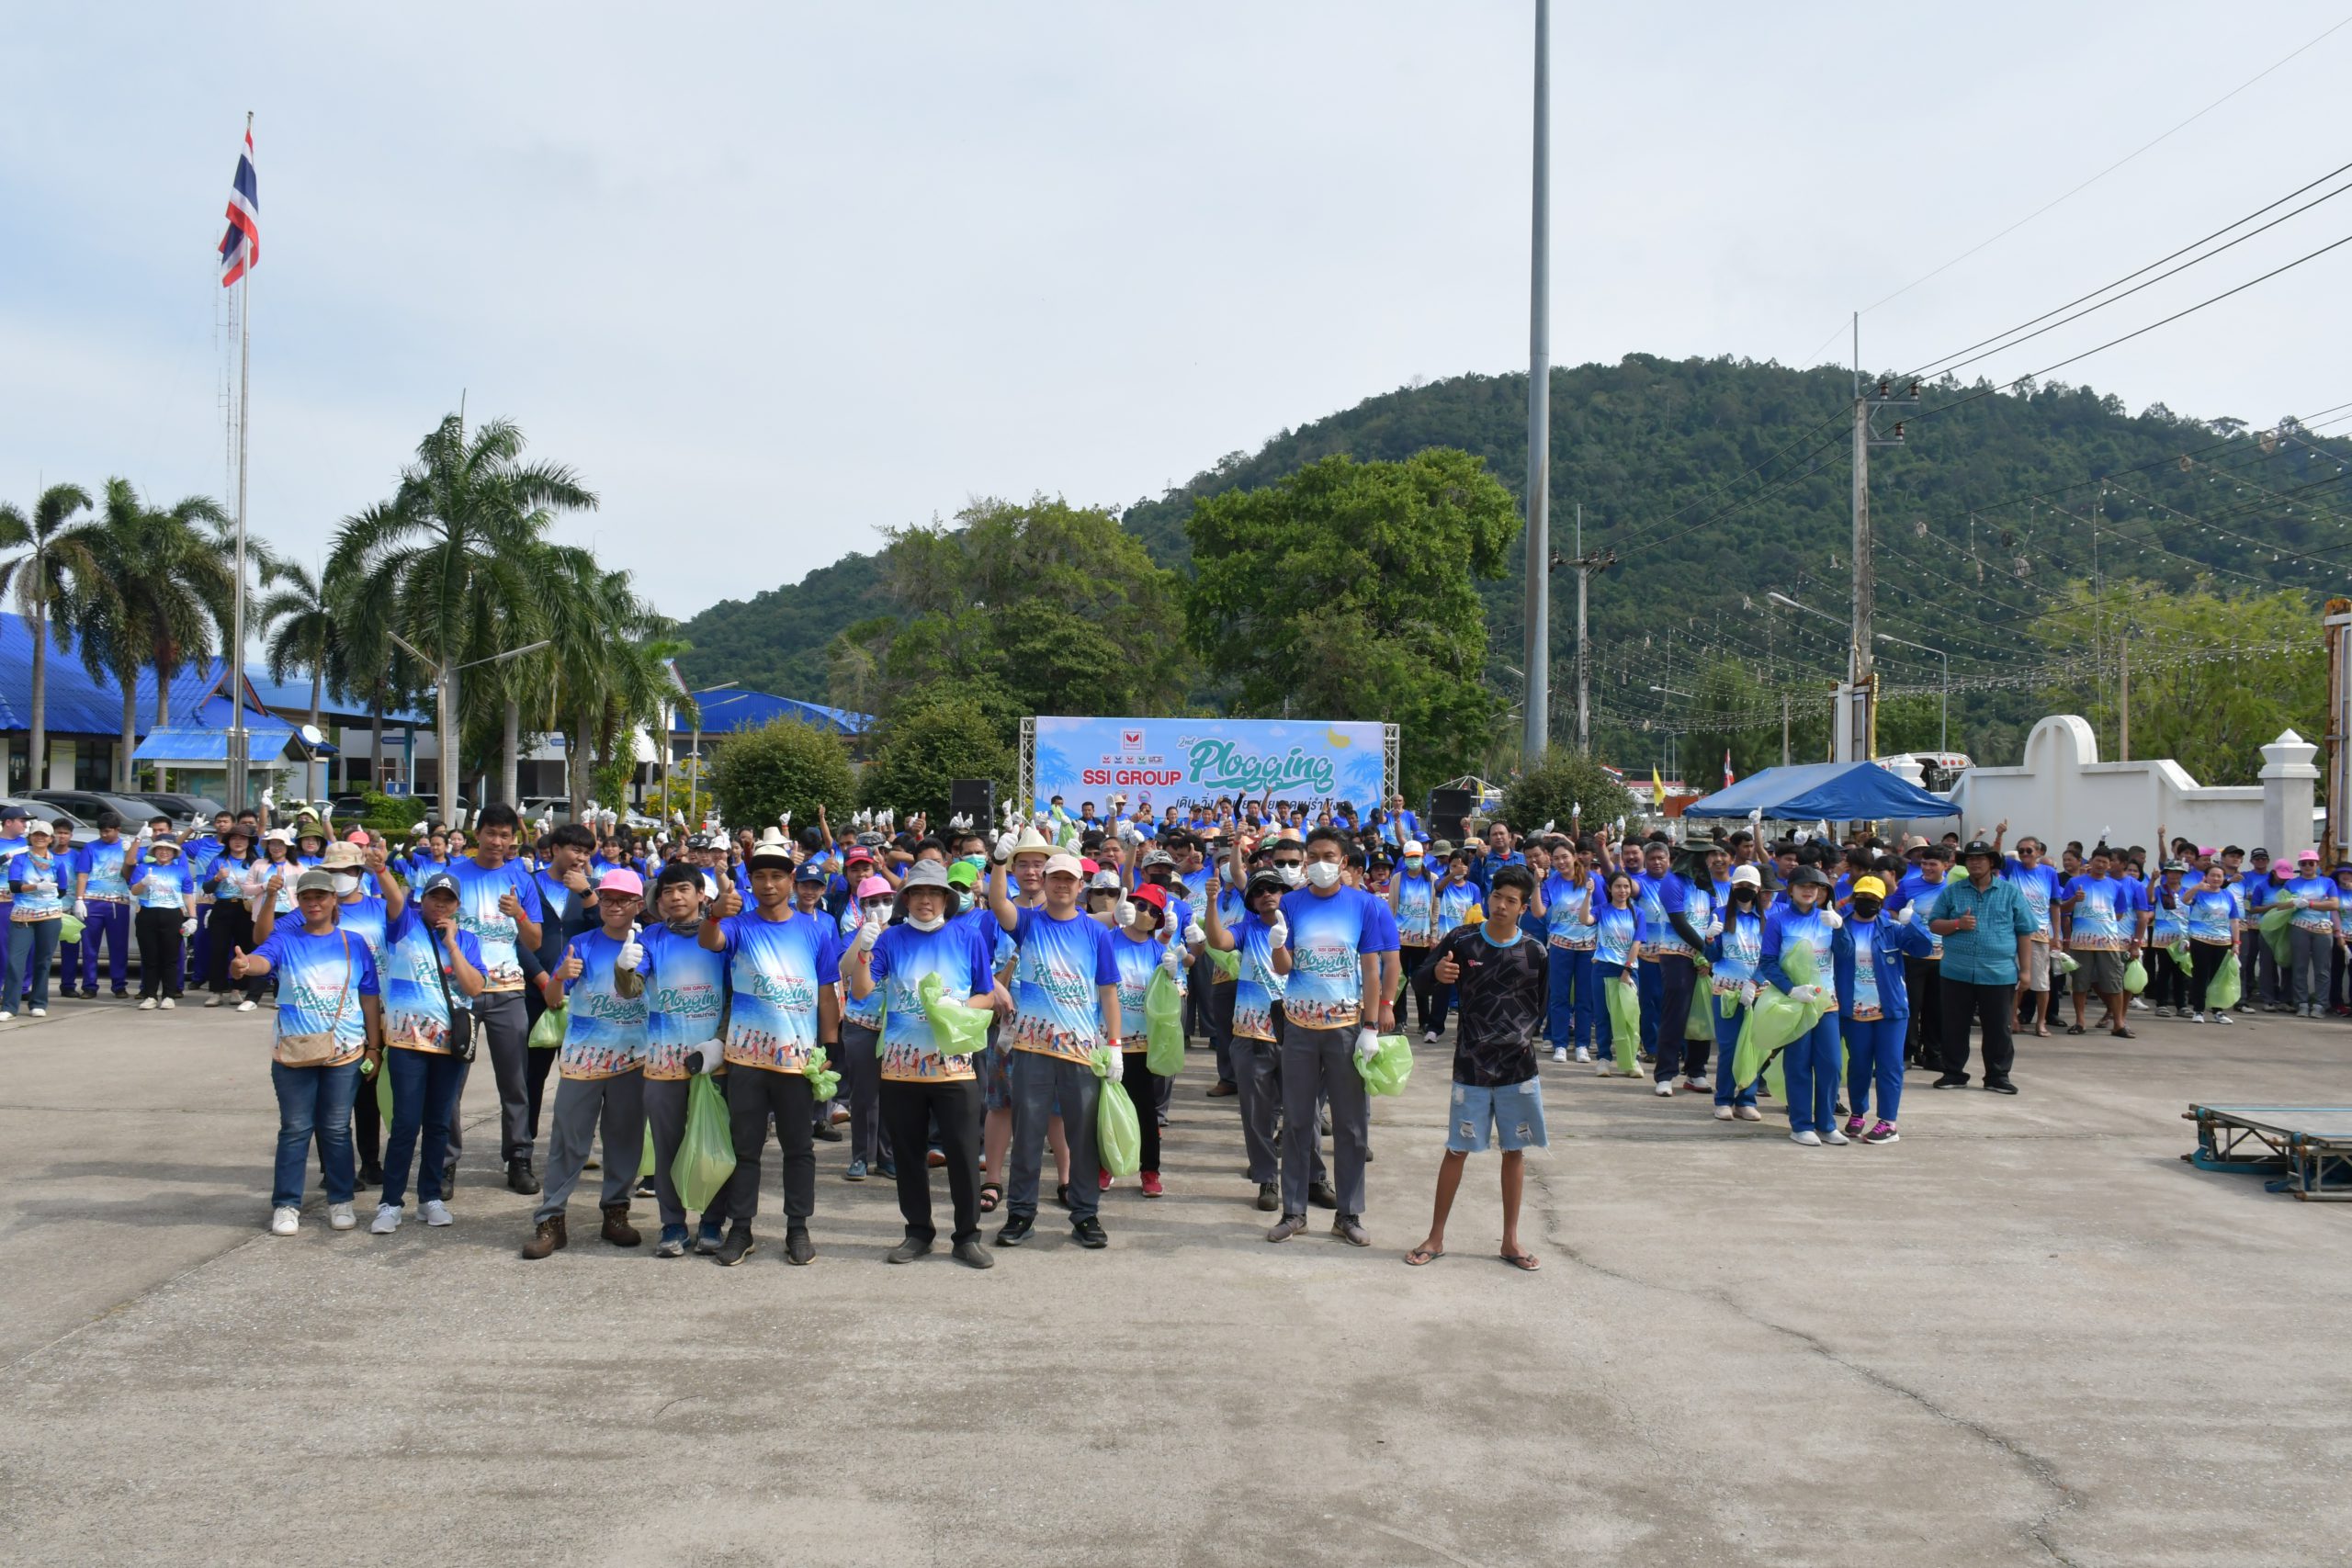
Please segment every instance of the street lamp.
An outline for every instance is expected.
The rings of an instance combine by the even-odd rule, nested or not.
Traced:
[[[1900,645],[1934,654],[1941,660],[1943,670],[1941,705],[1939,712],[1939,750],[1948,750],[1949,667],[1947,652],[1920,644],[1882,631],[1875,634],[1878,640]]]
[[[693,761],[690,773],[690,798],[688,817],[689,831],[699,822],[698,800],[701,730],[700,708],[698,704],[693,733],[692,757]],[[690,691],[685,694],[694,697],[735,688],[741,685],[740,681],[730,681],[707,687]]]
[[[396,632],[387,632],[391,641],[421,662],[436,671],[436,728],[440,750],[438,792],[443,820],[456,825],[459,821],[456,814],[458,759],[456,755],[458,674],[463,670],[501,662],[551,646],[547,639],[453,667],[426,653]]]
[[[1768,591],[1768,599],[1796,610],[1815,615],[1842,626],[1846,624],[1837,617],[1810,606],[1805,605],[1777,591]]]

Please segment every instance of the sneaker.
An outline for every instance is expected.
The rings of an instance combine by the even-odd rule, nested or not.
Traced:
[[[1160,1198],[1164,1191],[1160,1175],[1157,1170],[1145,1170],[1140,1173],[1140,1185],[1143,1195],[1147,1198]]]
[[[934,1246],[933,1239],[909,1236],[886,1254],[886,1262],[894,1265],[909,1264],[931,1252]]]
[[[1842,1146],[1849,1144],[1851,1140],[1848,1134],[1834,1126],[1822,1134],[1821,1140],[1825,1145]]]
[[[1204,1098],[1222,1098],[1232,1097],[1238,1094],[1238,1086],[1228,1080],[1219,1080],[1204,1091]]]
[[[1736,1119],[1747,1122],[1760,1122],[1763,1118],[1760,1109],[1753,1105],[1744,1104],[1734,1107],[1734,1114]]]
[[[1304,1232],[1307,1227],[1307,1221],[1305,1215],[1293,1215],[1285,1214],[1266,1234],[1265,1239],[1271,1243],[1283,1242]]]
[[[208,1009],[217,1008],[222,1005],[223,998],[216,993],[209,995],[202,1005]]]
[[[429,1227],[436,1228],[449,1226],[453,1222],[453,1216],[446,1201],[440,1199],[425,1200],[421,1205],[420,1213],[424,1224]]]
[[[161,998],[160,1004],[161,1010],[169,1010],[175,1009],[176,1005],[176,999],[170,997]],[[35,1009],[33,1015],[37,1017],[45,1016],[45,1009]]]
[[[1734,1108],[1727,1104],[1719,1104],[1714,1107],[1713,1114],[1714,1119],[1718,1121],[1730,1121],[1734,1119]]]
[[[647,1198],[658,1198],[658,1190],[653,1174],[649,1172],[639,1178],[632,1190],[632,1196]]]
[[[720,1224],[715,1221],[706,1220],[699,1229],[693,1247],[696,1253],[707,1256],[715,1256],[723,1244]]]
[[[945,1166],[946,1157],[942,1150],[935,1148],[926,1150],[925,1162],[927,1168],[941,1168]]]
[[[1589,1063],[1592,1059],[1589,1048],[1585,1046],[1577,1046],[1574,1053],[1574,1062],[1580,1064]]]
[[[1597,1063],[1596,1077],[1606,1077],[1612,1076],[1612,1064],[1611,1060],[1604,1057]]]
[[[1277,1183],[1269,1181],[1259,1184],[1256,1203],[1257,1209],[1261,1212],[1277,1212],[1279,1208],[1279,1191]]]
[[[1844,1133],[1847,1137],[1851,1138],[1862,1135],[1866,1124],[1864,1117],[1857,1114],[1849,1117],[1844,1127]]]
[[[1423,1043],[1435,1044],[1439,1039],[1439,1032],[1433,1030],[1423,1032]]]
[[[240,1000],[237,1006],[237,1010],[241,1012],[250,1012],[255,1010],[256,1004],[249,998]]]
[[[756,1241],[749,1224],[736,1223],[729,1227],[722,1242],[714,1254],[717,1262],[722,1266],[735,1266],[756,1250]]]
[[[652,1256],[662,1258],[674,1258],[684,1257],[688,1249],[688,1231],[684,1225],[663,1225]]]
[[[1310,1204],[1317,1207],[1336,1210],[1338,1206],[1338,1197],[1335,1187],[1328,1180],[1311,1183],[1309,1193]]]
[[[1809,1147],[1820,1147],[1823,1141],[1820,1135],[1810,1130],[1792,1132],[1791,1140],[1800,1145]]]
[[[1989,1091],[2015,1097],[2018,1092],[2017,1088],[2011,1081],[2005,1080],[1988,1080],[1983,1087]]]
[[[845,1105],[836,1102],[831,1108],[830,1120],[831,1123],[836,1125],[847,1123],[851,1119],[851,1110]]]
[[[384,1235],[395,1233],[401,1224],[402,1211],[399,1205],[389,1203],[379,1203],[369,1227],[370,1235]]]
[[[1013,1213],[1007,1220],[996,1237],[996,1246],[1009,1247],[1023,1245],[1030,1238],[1034,1231],[1034,1217]]]
[[[876,1162],[874,1168],[875,1174],[883,1179],[895,1180],[897,1174],[896,1161],[890,1158],[882,1158]]]
[[[853,1158],[844,1172],[843,1179],[853,1182],[862,1182],[868,1179],[868,1167],[865,1160]]]
[[[994,1258],[975,1238],[954,1243],[952,1255],[956,1260],[974,1269],[984,1269],[994,1267]]]
[[[1880,1120],[1863,1137],[1863,1142],[1868,1145],[1876,1145],[1892,1144],[1899,1141],[1899,1134],[1894,1123]]]
[[[2158,1020],[2169,1019],[2174,1016],[2174,1010],[2170,1006],[2160,1005],[2154,1009],[2153,1016]]]
[[[354,1206],[350,1201],[330,1204],[329,1211],[330,1227],[337,1231],[345,1231],[355,1228],[357,1223]]]
[[[158,1006],[158,998],[152,997],[144,997],[138,1003],[138,1010],[155,1010]]]
[[[2211,1021],[2216,1024],[2226,1025],[2233,1024],[2234,1021],[2225,1013],[2219,1011],[2212,1013]]]
[[[1569,1053],[1566,1047],[1555,1047],[1552,1053],[1552,1061],[1556,1064],[1564,1064],[1569,1061]]]
[[[1660,1080],[1654,1085],[1654,1094],[1661,1098],[1671,1097],[1675,1091],[1675,1084],[1670,1080]]]
[[[845,1135],[840,1127],[830,1122],[820,1122],[812,1127],[812,1139],[823,1142],[839,1142],[843,1140]]]
[[[2200,1025],[2207,1022],[2205,1015],[2201,1012],[2189,1012],[2185,1014],[2192,1022]]]
[[[1711,1091],[1713,1085],[1709,1077],[1702,1074],[1695,1077],[1685,1077],[1680,1086],[1684,1090],[1693,1092],[1702,1092]]]
[[[37,1007],[29,1009],[29,1016],[37,1020],[48,1017],[48,1010],[44,1007]],[[167,998],[163,1005],[168,1007],[172,1005]]]
[[[1109,1191],[1114,1184],[1114,1179],[1111,1173],[1105,1169],[1099,1172],[1099,1191]]]
[[[300,1209],[294,1206],[287,1205],[274,1208],[269,1226],[270,1234],[279,1236],[291,1236],[298,1233],[300,1222]]]
[[[1361,1247],[1369,1247],[1371,1240],[1368,1231],[1363,1226],[1358,1216],[1345,1213],[1336,1214],[1331,1229],[1331,1234],[1348,1244]]]
[[[2133,1010],[2148,1010],[2149,1005],[2142,998],[2134,997],[2129,1000],[2129,1008]]]
[[[1957,1089],[1966,1087],[1970,1080],[1968,1075],[1962,1073],[1946,1072],[1931,1082],[1930,1088],[1938,1089]]]
[[[813,1260],[815,1254],[812,1241],[805,1225],[793,1225],[788,1228],[786,1243],[786,1257],[787,1263],[796,1266],[806,1266]]]
[[[0,1022],[6,1022],[13,1020],[15,1016],[13,1012],[6,1010],[0,1010]]]
[[[1099,1220],[1092,1215],[1075,1221],[1072,1228],[1074,1237],[1080,1246],[1088,1249],[1102,1249],[1108,1246],[1107,1235]]]

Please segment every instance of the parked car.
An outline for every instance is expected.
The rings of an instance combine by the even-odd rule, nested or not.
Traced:
[[[96,830],[94,822],[85,820],[74,814],[49,801],[22,796],[0,800],[0,806],[13,806],[25,809],[28,818],[50,821],[53,826],[71,824],[77,843],[95,838]]]
[[[223,809],[219,802],[202,795],[173,792],[134,792],[131,798],[150,804],[152,807],[170,813],[175,824],[182,826],[199,826],[209,829],[212,818]]]
[[[125,830],[134,833],[159,809],[152,801],[137,796],[103,792],[67,790],[39,790],[26,793],[26,803],[46,803],[64,809],[81,821],[96,825],[102,815],[110,811],[119,816]]]

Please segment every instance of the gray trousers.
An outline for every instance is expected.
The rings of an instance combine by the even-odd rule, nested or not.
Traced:
[[[2289,933],[2292,991],[2290,999],[2299,1004],[2324,1005],[2328,999],[2330,970],[2334,942],[2332,932],[2290,926]]]
[[[1250,1181],[1261,1184],[1279,1180],[1281,1164],[1276,1134],[1281,1111],[1281,1050],[1275,1043],[1236,1036],[1230,1042],[1230,1066],[1243,1132]]]
[[[1307,1212],[1310,1174],[1317,1156],[1317,1097],[1328,1099],[1333,1128],[1333,1162],[1339,1213],[1362,1217],[1365,1201],[1364,1156],[1368,1146],[1369,1094],[1352,1061],[1357,1028],[1311,1029],[1286,1022],[1281,1054],[1284,1122],[1282,1167],[1283,1213],[1301,1216]]]
[[[1035,1218],[1038,1205],[1042,1165],[1048,1120],[1059,1110],[1070,1158],[1069,1194],[1073,1222],[1094,1217],[1098,1211],[1100,1165],[1096,1133],[1101,1080],[1090,1064],[1066,1060],[1032,1051],[1014,1050],[1009,1067],[1012,1116],[1006,1207],[1010,1214]],[[910,1150],[905,1157],[920,1158]]]
[[[571,1191],[580,1177],[601,1122],[604,1147],[602,1206],[626,1207],[636,1179],[645,1135],[644,1082],[641,1071],[634,1068],[609,1077],[594,1079],[560,1078],[555,1099],[550,1135],[550,1153],[535,1224],[564,1214]]]
[[[477,1029],[483,1040],[495,1078],[501,1111],[501,1161],[529,1160],[535,1150],[529,1126],[527,1067],[529,1022],[522,992],[483,992],[473,1003]],[[459,1145],[453,1137],[452,1151]]]
[[[890,1156],[891,1145],[880,1114],[880,1077],[876,1031],[845,1020],[841,1024],[841,1040],[831,1065],[840,1075],[842,1095],[851,1109],[851,1158],[871,1165]]]

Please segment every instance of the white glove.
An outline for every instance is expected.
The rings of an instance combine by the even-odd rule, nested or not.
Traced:
[[[1830,994],[1820,985],[1805,985],[1793,987],[1789,993],[1792,998],[1802,1003],[1816,1004],[1828,1000]]]
[[[1759,993],[1758,983],[1751,979],[1742,983],[1739,988],[1738,999],[1741,1006],[1752,1008]]]
[[[195,933],[197,927],[197,920],[191,917],[185,919],[182,924],[181,931],[184,937],[191,936]]]
[[[1107,1060],[1106,1081],[1115,1084],[1122,1081],[1124,1051],[1115,1043],[1106,1053]]]
[[[1362,1062],[1368,1064],[1376,1056],[1379,1047],[1379,1039],[1375,1029],[1370,1026],[1360,1027],[1355,1047],[1356,1053]]]
[[[644,956],[644,950],[638,939],[639,928],[633,924],[629,937],[622,945],[616,958],[616,971],[636,971],[641,964]]]
[[[1132,923],[1135,914],[1135,905],[1128,899],[1122,897],[1116,907],[1114,917],[1119,927],[1124,929]]]
[[[868,917],[859,927],[853,945],[854,950],[870,950],[876,942],[886,928],[887,923],[879,915]]]
[[[1720,919],[1711,919],[1702,929],[1702,937],[1709,940],[1719,937],[1724,928]]]
[[[686,1056],[688,1066],[693,1073],[701,1076],[710,1075],[723,1063],[724,1048],[720,1042],[714,1040],[689,1047]]]
[[[1826,907],[1821,911],[1825,926],[1831,931],[1835,931],[1842,928],[1843,919],[1834,908]]]
[[[88,917],[86,900],[78,897],[74,901],[73,911],[76,919],[86,920]]]
[[[1171,943],[1165,948],[1159,964],[1173,977],[1182,971],[1178,947]]]
[[[1542,831],[1547,835],[1554,833],[1555,827],[1555,819],[1547,819],[1544,825]]]
[[[1186,946],[1197,948],[1205,942],[1205,931],[1193,919],[1188,908],[1180,911],[1177,935]]]
[[[1018,834],[1010,829],[999,835],[992,848],[992,859],[1000,864],[1008,861],[1018,840]]]
[[[1269,950],[1287,947],[1290,940],[1290,933],[1285,916],[1278,910],[1277,914],[1269,930]]]

